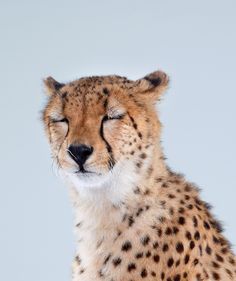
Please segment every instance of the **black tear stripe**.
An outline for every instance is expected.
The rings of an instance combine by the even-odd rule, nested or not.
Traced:
[[[134,128],[137,132],[138,135],[141,140],[142,138],[142,134],[138,129],[138,127],[134,119],[130,114],[128,111],[128,115]]]
[[[100,133],[101,138],[102,138],[106,145],[106,148],[110,157],[108,164],[109,165],[109,169],[112,169],[115,164],[115,162],[112,149],[111,145],[108,143],[104,136],[103,127],[103,123],[108,120],[108,116],[106,116],[108,115],[104,116],[101,122]]]

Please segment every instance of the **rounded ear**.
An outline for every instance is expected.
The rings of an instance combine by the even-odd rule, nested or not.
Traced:
[[[64,86],[66,85],[62,83],[60,83],[50,76],[48,77],[47,78],[43,80],[46,87],[48,93],[50,94],[54,94],[58,93],[59,90]]]
[[[168,87],[169,83],[169,78],[166,73],[165,73],[161,71],[156,71],[147,75],[143,78],[136,81],[135,84],[136,91],[143,95],[150,97],[152,97],[157,100]]]

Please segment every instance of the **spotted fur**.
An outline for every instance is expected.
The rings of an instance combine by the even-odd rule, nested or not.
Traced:
[[[236,280],[236,271],[235,258],[228,241],[224,238],[220,225],[211,213],[209,205],[200,199],[198,189],[181,175],[174,173],[166,166],[160,144],[161,125],[154,105],[168,85],[168,76],[162,72],[158,71],[136,81],[117,76],[87,77],[66,84],[60,83],[49,77],[45,81],[49,96],[43,115],[46,132],[51,146],[53,158],[62,177],[68,185],[75,213],[76,254],[73,264],[72,281],[127,281],[154,280],[175,281]],[[83,165],[80,161],[79,149],[69,150],[71,145],[76,146],[84,145],[93,149]]]

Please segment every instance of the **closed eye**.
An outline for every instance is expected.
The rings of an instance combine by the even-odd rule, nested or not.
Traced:
[[[113,120],[117,120],[124,119],[122,118],[126,115],[124,114],[120,114],[112,116],[106,115],[104,116],[103,120],[106,121]]]
[[[63,123],[67,123],[68,125],[69,122],[67,118],[57,119],[53,119],[52,117],[51,121],[54,123],[61,123],[59,122]]]

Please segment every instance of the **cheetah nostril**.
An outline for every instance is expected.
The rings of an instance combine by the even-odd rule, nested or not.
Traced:
[[[70,145],[68,149],[68,152],[71,158],[80,166],[84,164],[89,157],[93,152],[93,147],[82,144],[78,144],[80,145]]]

